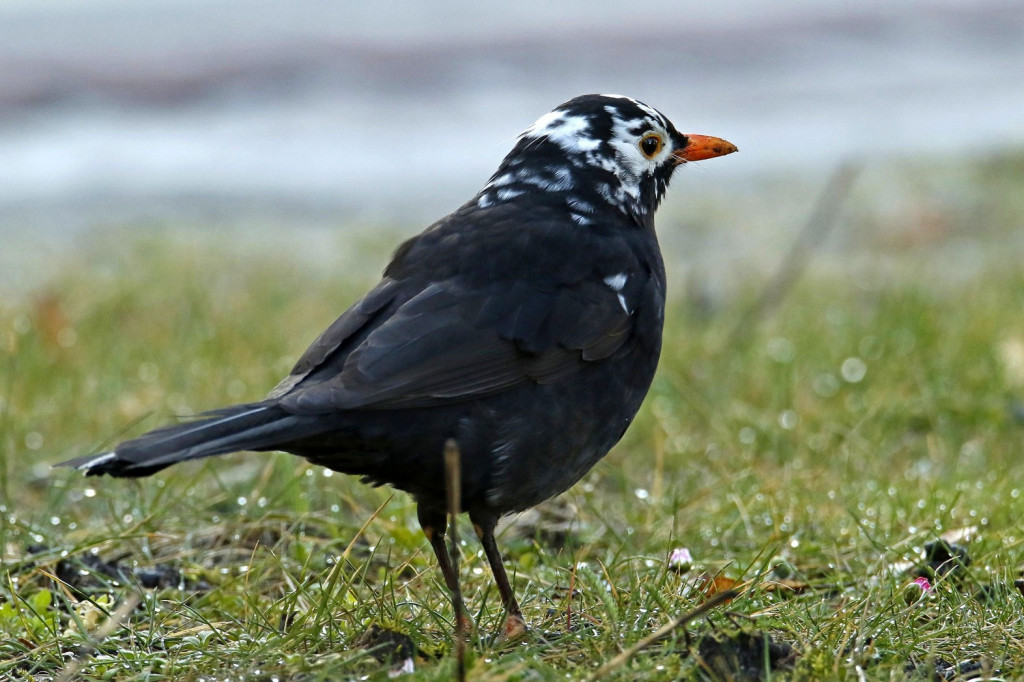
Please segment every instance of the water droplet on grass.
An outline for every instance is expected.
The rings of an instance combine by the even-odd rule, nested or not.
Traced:
[[[867,369],[866,363],[858,357],[850,357],[842,362],[840,372],[844,380],[850,383],[857,383],[864,379]]]
[[[784,410],[779,416],[778,420],[779,424],[783,429],[790,430],[796,427],[799,421],[799,417],[795,411],[791,410]]]
[[[839,391],[840,385],[839,381],[830,373],[823,373],[816,376],[812,383],[812,388],[815,393],[823,397],[829,397],[833,396]]]
[[[766,351],[770,359],[781,364],[789,363],[795,358],[795,347],[789,340],[783,337],[776,337],[768,341],[766,347]]]

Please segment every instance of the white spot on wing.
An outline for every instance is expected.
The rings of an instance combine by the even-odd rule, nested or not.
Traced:
[[[628,306],[625,297],[622,292],[628,280],[628,275],[624,272],[604,278],[604,283],[617,294],[618,301],[625,312],[631,316],[632,312]]]
[[[615,292],[621,292],[628,280],[628,277],[626,273],[620,273],[615,275],[606,277],[603,281],[608,286]]]

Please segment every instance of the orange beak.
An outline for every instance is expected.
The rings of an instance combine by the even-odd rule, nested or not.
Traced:
[[[690,161],[699,161],[726,155],[738,151],[737,146],[721,138],[702,135],[684,135],[688,140],[687,146],[673,152],[677,162],[682,163]]]

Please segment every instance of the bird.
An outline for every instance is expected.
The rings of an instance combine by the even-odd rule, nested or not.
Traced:
[[[632,422],[653,381],[661,350],[666,298],[665,269],[653,220],[674,172],[684,164],[734,153],[738,147],[718,137],[680,133],[660,111],[627,96],[590,94],[573,98],[542,116],[521,134],[496,171],[474,198],[398,246],[379,283],[337,318],[300,357],[289,375],[260,400],[209,411],[189,420],[158,428],[104,452],[60,462],[92,476],[144,477],[180,462],[240,451],[284,451],[373,485],[389,485],[409,494],[417,506],[417,517],[450,591],[459,595],[456,548],[445,548],[449,488],[459,488],[458,509],[467,513],[485,553],[504,608],[507,634],[528,629],[494,536],[499,518],[525,510],[570,488],[610,451]],[[458,477],[449,487],[445,465],[446,448],[458,454]],[[453,598],[457,619],[463,619],[461,596]]]

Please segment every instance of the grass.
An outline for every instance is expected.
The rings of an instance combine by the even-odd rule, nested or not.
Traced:
[[[1015,583],[1024,564],[1024,497],[1019,462],[1024,446],[1024,270],[1001,241],[1021,225],[1014,183],[1006,182],[1007,201],[990,210],[1006,233],[980,231],[982,266],[953,274],[941,264],[967,228],[955,224],[926,243],[869,243],[843,268],[824,255],[780,304],[736,339],[732,332],[763,281],[759,273],[737,278],[730,293],[713,297],[675,287],[659,375],[637,423],[605,461],[566,495],[509,526],[500,540],[534,635],[513,646],[494,642],[503,614],[478,544],[467,538],[462,573],[466,600],[476,620],[471,680],[581,679],[722,586],[735,585],[743,595],[609,671],[606,679],[691,679],[703,675],[767,677],[772,653],[756,631],[793,653],[769,674],[794,679],[931,679],[973,669],[1014,678],[1024,670],[1024,598]],[[85,679],[387,679],[390,666],[373,656],[404,636],[417,647],[414,679],[451,679],[452,617],[448,597],[407,497],[318,469],[283,454],[241,455],[177,467],[148,480],[84,479],[49,464],[99,449],[180,415],[260,396],[280,378],[309,341],[370,283],[365,277],[328,278],[198,232],[153,231],[127,239],[95,239],[64,274],[0,307],[0,676],[43,680],[76,674]],[[926,562],[925,544],[949,537],[969,555],[970,565],[931,578],[933,589],[918,601],[909,583]],[[672,571],[667,557],[678,546],[691,549],[696,563],[687,573]],[[984,167],[976,172],[982,187],[996,186]],[[869,234],[871,217],[853,214]]]

